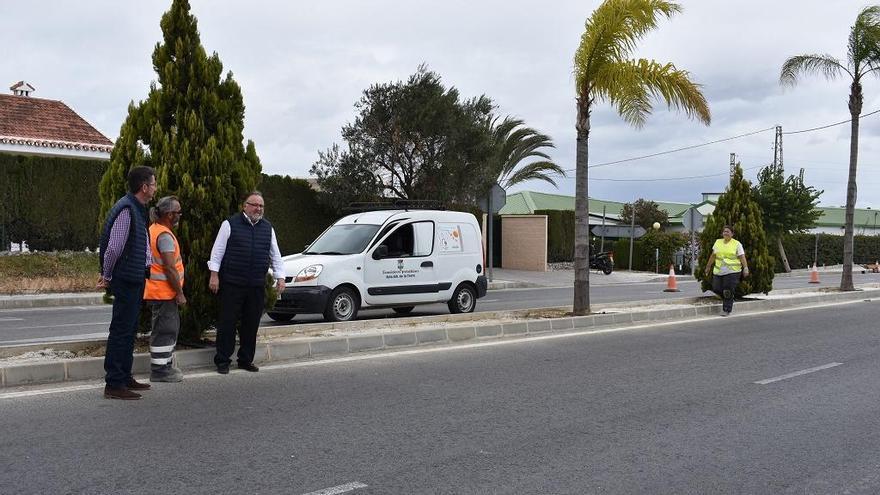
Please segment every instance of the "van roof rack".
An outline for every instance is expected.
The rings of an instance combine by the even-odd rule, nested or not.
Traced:
[[[398,199],[391,201],[365,202],[358,202],[350,203],[344,210],[352,213],[368,211],[383,210],[446,210],[446,206],[442,202],[434,200],[414,200]]]

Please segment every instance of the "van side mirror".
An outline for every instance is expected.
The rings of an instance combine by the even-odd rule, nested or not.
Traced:
[[[372,257],[375,260],[379,260],[388,257],[388,246],[383,244],[378,246],[374,251]]]

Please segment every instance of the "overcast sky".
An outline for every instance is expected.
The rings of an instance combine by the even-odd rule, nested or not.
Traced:
[[[423,62],[466,97],[486,94],[499,105],[499,114],[516,116],[553,138],[557,148],[550,155],[572,175],[559,180],[559,190],[539,181],[516,188],[574,194],[575,116],[572,60],[587,18],[600,2],[566,0],[537,3],[506,0],[389,1],[333,0],[314,2],[191,0],[205,49],[216,52],[243,89],[246,112],[245,138],[254,141],[266,173],[304,177],[320,151],[340,141],[340,127],[354,117],[353,105],[369,84],[406,79]],[[709,128],[659,104],[641,131],[626,125],[607,104],[594,109],[590,146],[591,165],[676,149],[782,125],[786,133],[847,120],[848,82],[807,77],[794,88],[782,88],[777,81],[784,59],[801,53],[827,53],[845,60],[848,31],[864,2],[848,0],[682,0],[684,12],[665,22],[642,42],[637,56],[677,64],[702,85],[713,116]],[[0,3],[0,46],[4,47],[1,69],[6,87],[24,79],[38,89],[34,96],[64,101],[108,137],[115,141],[129,101],[145,98],[150,80],[156,80],[150,60],[155,43],[161,39],[159,20],[171,1],[65,0]],[[730,152],[737,154],[749,178],[754,179],[759,167],[772,161],[774,132],[769,130],[752,136],[672,154],[591,169],[590,193],[593,197],[627,202],[642,197],[662,201],[699,202],[701,192],[721,192],[726,185]],[[822,205],[844,205],[849,149],[849,124],[784,137],[785,170],[791,174],[804,167],[806,183],[823,190]],[[880,113],[861,121],[858,207],[880,207]],[[880,79],[867,80],[863,114],[880,109]],[[661,179],[713,175],[707,178],[684,180]],[[616,182],[602,179],[640,179],[635,182]]]

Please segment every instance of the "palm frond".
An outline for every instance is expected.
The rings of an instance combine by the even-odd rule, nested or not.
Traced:
[[[586,23],[584,32],[574,58],[574,70],[577,90],[579,95],[587,95],[589,91],[591,75],[604,65],[624,60],[635,50],[637,42],[649,32],[656,28],[661,17],[669,18],[682,10],[679,4],[665,0],[606,0],[596,9]]]
[[[501,122],[496,116],[488,121],[492,150],[489,166],[495,176],[506,186],[513,185],[523,181],[537,179],[556,184],[547,173],[565,175],[564,171],[552,161],[544,149],[555,147],[550,137],[524,125],[522,120],[507,116]],[[521,164],[530,160],[534,161],[525,165]]]
[[[693,118],[708,125],[711,121],[711,115],[707,103],[699,85],[691,81],[689,72],[678,69],[672,64],[661,64],[651,60],[640,59],[636,61],[629,60],[606,66],[595,78],[594,92],[598,98],[608,100],[625,121],[636,127],[641,127],[652,112],[652,99],[663,99],[669,108],[684,112],[689,118]]]
[[[830,55],[808,54],[789,57],[783,64],[780,75],[780,84],[788,86],[794,86],[797,82],[798,75],[819,74],[830,80],[835,80],[843,72],[853,75],[839,60]]]
[[[567,176],[565,172],[561,167],[550,161],[542,161],[540,162],[534,162],[524,166],[502,179],[505,188],[517,184],[532,180],[541,180],[558,187],[556,182],[551,175],[557,175],[563,177]]]
[[[850,32],[847,48],[849,64],[857,78],[877,68],[880,63],[880,6],[872,6],[864,9],[860,12]]]

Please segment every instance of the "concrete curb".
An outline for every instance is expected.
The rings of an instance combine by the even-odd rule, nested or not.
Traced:
[[[80,294],[72,293],[66,293],[64,294],[49,294],[27,295],[0,296],[0,310],[7,309],[38,308],[64,306],[83,306],[104,304],[103,299],[103,293],[84,293]]]
[[[544,319],[533,319],[504,323],[480,323],[479,319],[472,320],[473,324],[461,326],[448,326],[445,321],[437,321],[433,327],[391,332],[376,332],[346,336],[303,337],[259,343],[255,360],[259,364],[353,354],[372,351],[386,351],[430,345],[452,345],[484,340],[521,338],[550,333],[560,333],[654,321],[684,320],[717,314],[719,304],[703,304],[685,308],[654,309],[645,311],[615,312],[585,316]],[[104,377],[103,357],[96,357],[0,365],[0,388],[81,380],[98,380]],[[771,310],[868,299],[879,296],[880,292],[875,290],[835,293],[823,292],[788,298],[743,301],[736,304],[736,314],[748,314]],[[180,351],[175,354],[178,366],[185,370],[213,367],[214,348]],[[149,373],[149,354],[138,354],[134,356],[133,372],[137,374]],[[670,304],[682,304],[681,300]]]

